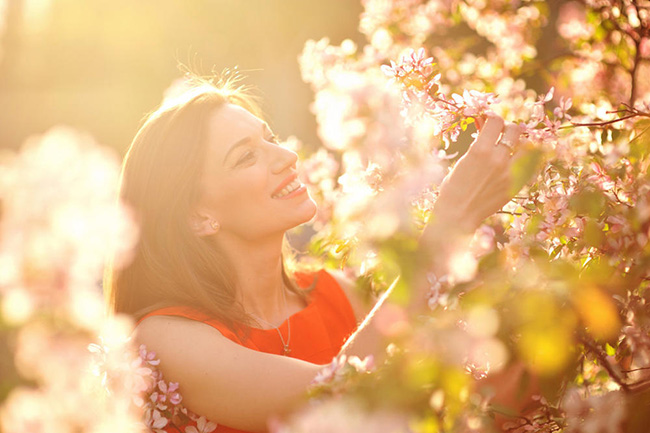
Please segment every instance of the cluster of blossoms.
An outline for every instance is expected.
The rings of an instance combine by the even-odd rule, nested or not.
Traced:
[[[459,11],[464,20],[476,33],[492,43],[494,48],[493,63],[507,69],[521,68],[526,60],[531,60],[536,56],[537,52],[532,40],[534,31],[545,22],[545,18],[538,7],[532,2],[514,7],[508,2],[496,2],[489,4],[487,2],[474,0],[474,1],[459,2]]]
[[[16,374],[14,387],[4,401],[0,415],[0,426],[3,431],[142,431],[139,413],[131,409],[132,388],[120,386],[110,398],[104,393],[102,379],[93,372],[92,356],[86,347],[100,335],[119,353],[125,348],[120,339],[131,331],[131,323],[121,318],[105,318],[102,292],[98,286],[106,259],[115,255],[126,258],[138,234],[126,209],[118,205],[115,199],[119,173],[118,159],[87,136],[70,129],[60,127],[28,140],[21,152],[7,157],[0,166],[0,191],[3,206],[0,241],[0,321],[5,329],[5,336],[16,342],[12,359],[1,362],[15,368]]]
[[[424,117],[435,124],[434,135],[441,136],[446,146],[456,141],[461,133],[466,130],[469,124],[484,120],[487,115],[494,113],[490,107],[500,101],[495,93],[487,93],[476,90],[463,90],[462,94],[453,93],[449,96],[445,95],[441,81],[441,73],[436,70],[433,57],[427,57],[424,48],[416,50],[410,50],[402,56],[398,64],[391,60],[390,66],[381,66],[384,73],[398,83],[403,90],[404,116],[408,121]],[[571,116],[567,112],[572,106],[571,98],[561,98],[553,113],[554,119],[550,118],[544,105],[553,99],[555,89],[551,88],[548,93],[539,96],[538,100],[528,104],[530,111],[530,118],[521,124],[524,137],[536,143],[542,143],[551,148],[564,119],[570,120]]]
[[[456,251],[449,259],[449,275],[430,277],[432,316],[441,328],[413,327],[419,338],[397,343],[404,351],[406,372],[424,359],[415,355],[421,347],[444,341],[424,356],[432,362],[455,366],[481,380],[471,392],[476,401],[489,402],[490,380],[519,363],[542,384],[545,394],[531,390],[533,406],[507,425],[510,431],[618,431],[624,419],[644,419],[634,408],[635,396],[647,389],[646,369],[650,363],[647,313],[649,213],[648,144],[650,84],[647,80],[649,23],[648,9],[637,2],[573,1],[556,4],[539,0],[518,2],[466,0],[366,0],[359,27],[369,43],[359,49],[347,42],[335,47],[326,40],[308,42],[300,60],[304,80],[312,85],[317,103],[313,106],[327,151],[313,161],[328,161],[330,179],[319,177],[318,184],[327,186],[329,221],[319,220],[313,249],[356,269],[361,285],[384,288],[397,273],[408,274],[413,264],[408,242],[426,222],[435,203],[440,177],[462,154],[472,132],[489,112],[521,125],[525,138],[516,156],[512,182],[521,189],[500,212],[484,221],[468,249]],[[445,392],[445,404],[419,407],[411,401],[404,410],[414,420],[429,419],[432,431],[471,431],[477,425],[488,426],[490,406],[473,407],[465,401],[457,412],[451,409],[453,396]],[[399,101],[391,100],[390,119],[399,129],[393,146],[375,145],[386,105],[368,104],[355,89],[371,87],[377,92],[399,93]],[[610,421],[587,415],[604,400],[620,406]],[[351,380],[345,394],[364,401],[374,401],[363,386]],[[392,369],[390,374],[379,367],[374,385],[379,388],[405,372]],[[426,165],[438,174],[415,179],[404,172],[417,173]],[[565,398],[559,390],[569,386],[580,392]],[[398,287],[398,297],[409,291],[407,281]],[[472,334],[477,329],[490,330],[489,335]],[[434,408],[447,407],[443,415]]]
[[[401,433],[408,433],[412,431],[409,427],[409,420],[401,413],[386,411],[367,411],[362,402],[351,399],[342,399],[338,400],[330,400],[322,404],[307,406],[292,416],[289,424],[276,421],[271,423],[271,433],[290,433],[294,432],[305,433],[328,433],[334,431],[342,433],[355,433],[361,431]]]
[[[145,427],[149,432],[164,433],[164,428],[173,423],[177,426],[185,426],[183,433],[211,433],[218,427],[215,423],[208,421],[205,417],[196,415],[183,406],[178,382],[166,382],[159,367],[160,361],[154,352],[148,351],[144,345],[140,345],[136,352],[132,347],[129,339],[125,339],[121,342],[121,347],[107,344],[104,340],[100,340],[100,344],[93,343],[88,347],[94,356],[93,369],[95,374],[100,377],[105,391],[114,396],[119,390],[128,389],[131,397],[131,406],[134,412],[142,416],[140,428]]]
[[[429,276],[431,312],[410,323],[400,305],[388,307],[377,322],[390,343],[387,361],[373,369],[371,360],[337,357],[315,380],[310,405],[285,421],[270,426],[274,432],[331,431],[419,431],[480,432],[502,428],[512,432],[615,432],[647,425],[648,413],[641,405],[650,388],[650,289],[650,151],[650,84],[647,79],[650,56],[650,12],[636,1],[579,0],[557,4],[540,0],[365,0],[359,28],[369,41],[361,49],[348,40],[335,47],[326,40],[308,42],[300,59],[303,78],[315,91],[314,111],[324,147],[305,158],[302,175],[321,207],[311,248],[332,265],[348,264],[365,285],[380,290],[402,275],[392,294],[398,303],[407,299],[415,262],[413,246],[435,203],[438,185],[472,138],[467,137],[489,112],[521,125],[527,138],[513,168],[513,183],[522,189],[500,212],[484,221],[469,247],[449,256],[449,277]],[[127,258],[137,235],[127,211],[114,203],[119,163],[87,137],[64,128],[30,141],[22,153],[3,162],[0,177],[3,207],[0,243],[0,317],[17,343],[13,363],[20,379],[3,404],[0,419],[2,431],[161,431],[171,422],[186,424],[185,433],[212,432],[217,425],[184,409],[177,384],[164,381],[155,355],[142,348],[134,353],[127,338],[133,325],[122,318],[105,318],[97,282],[107,255]],[[513,402],[504,393],[521,396],[527,407],[512,407],[520,416],[500,423],[497,406]],[[545,55],[541,37],[561,49],[559,57]]]
[[[462,131],[466,130],[469,124],[490,113],[489,106],[498,101],[494,94],[470,90],[465,90],[462,95],[454,94],[447,98],[440,90],[440,82],[441,74],[436,72],[432,57],[426,58],[424,47],[416,51],[412,50],[404,55],[397,64],[391,60],[391,67],[383,65],[382,69],[385,74],[401,85],[405,110],[404,116],[408,119],[426,117],[432,119],[436,128],[432,133],[437,136],[441,136],[447,147],[451,142],[455,142]]]
[[[341,383],[345,377],[355,374],[363,374],[373,370],[374,368],[374,361],[372,356],[369,356],[363,359],[363,360],[356,356],[348,356],[343,354],[334,358],[331,363],[321,370],[313,380],[312,382],[312,386],[317,387],[321,385],[330,384],[337,382]]]

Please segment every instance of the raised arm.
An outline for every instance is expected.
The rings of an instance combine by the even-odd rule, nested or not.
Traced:
[[[503,207],[514,194],[511,172],[512,165],[518,159],[518,154],[511,155],[511,150],[515,149],[520,139],[521,129],[518,125],[510,123],[506,125],[500,117],[492,116],[487,118],[476,140],[443,181],[438,199],[435,204],[433,224],[425,230],[425,241],[441,223],[449,230],[465,232],[473,232],[483,220]]]
[[[432,272],[440,277],[447,273],[447,258],[454,248],[458,247],[462,248],[482,221],[505,205],[515,192],[512,187],[511,168],[519,156],[517,153],[511,156],[511,148],[499,142],[506,142],[515,149],[520,139],[521,130],[518,125],[505,123],[500,117],[494,116],[487,119],[476,140],[443,181],[430,224],[426,227],[420,242],[421,256],[425,258],[425,265],[419,267],[419,274],[413,276],[413,291],[408,309],[413,314],[418,314],[427,309],[428,284],[425,273]],[[344,353],[362,356],[372,354],[380,360],[383,354],[382,338],[377,331],[371,317],[363,321],[366,326],[358,331],[344,348]],[[360,321],[370,312],[370,307],[363,308],[354,289],[354,284],[341,273],[332,273],[350,299]],[[381,304],[372,309],[375,314],[381,314]],[[378,302],[383,302],[386,297],[382,297]]]
[[[162,361],[160,367],[167,380],[180,383],[185,405],[191,410],[221,424],[249,431],[264,431],[267,427],[267,421],[272,415],[286,413],[299,402],[313,379],[323,366],[291,358],[252,351],[229,340],[213,328],[205,324],[181,318],[162,316],[154,316],[146,319],[138,326],[136,340],[156,352]],[[516,125],[505,126],[502,119],[495,117],[488,119],[477,139],[443,182],[432,223],[425,231],[422,238],[423,249],[434,245],[442,249],[456,237],[472,233],[484,219],[502,207],[512,196],[510,173],[513,158],[508,147],[496,144],[499,138],[515,145],[521,133]],[[371,323],[356,335],[354,344],[348,346],[346,354],[381,356],[384,349],[380,343],[381,337]],[[349,297],[358,320],[362,318],[366,310],[355,298],[352,284],[339,274],[334,274],[337,280]],[[425,293],[423,289],[412,297],[412,309],[426,309]],[[439,258],[433,261],[434,267],[444,268],[444,261]]]
[[[505,122],[499,116],[492,116],[487,119],[475,141],[442,182],[438,198],[435,204],[430,224],[425,228],[420,244],[422,255],[428,258],[430,267],[421,271],[431,271],[439,277],[448,273],[447,259],[454,248],[463,248],[484,219],[501,209],[517,191],[513,189],[512,167],[522,154],[516,150],[521,137],[521,127],[515,124]],[[412,304],[417,305],[426,302],[424,290],[420,290],[415,295]],[[436,250],[435,256],[429,253]]]

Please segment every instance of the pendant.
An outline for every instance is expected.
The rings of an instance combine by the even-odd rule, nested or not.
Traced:
[[[291,350],[288,345],[283,345],[283,354],[284,356],[288,356],[291,352]]]

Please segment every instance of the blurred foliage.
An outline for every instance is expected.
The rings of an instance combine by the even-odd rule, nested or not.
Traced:
[[[356,26],[361,7],[357,2],[338,0],[325,2],[294,0],[198,0],[194,1],[158,0],[131,1],[127,0],[1,0],[0,6],[0,146],[16,149],[31,134],[44,131],[57,124],[65,124],[90,133],[100,142],[123,154],[135,134],[141,121],[161,100],[161,92],[183,73],[177,68],[180,62],[199,74],[219,73],[224,69],[238,67],[247,77],[247,83],[258,88],[265,102],[264,110],[280,136],[297,135],[309,143],[316,143],[315,124],[308,107],[311,94],[307,86],[301,83],[296,59],[306,39],[328,35],[334,40],[356,37]]]
[[[450,254],[448,259],[453,279],[431,287],[430,312],[414,319],[402,332],[387,332],[387,360],[372,372],[359,360],[333,361],[331,381],[311,390],[315,401],[354,402],[369,414],[397,412],[407,418],[410,429],[419,432],[576,432],[639,433],[647,429],[650,382],[650,151],[650,83],[648,78],[650,6],[631,1],[365,0],[359,28],[368,43],[308,41],[301,57],[302,77],[315,91],[314,110],[325,152],[309,155],[305,164],[325,169],[317,193],[322,213],[312,223],[311,253],[329,267],[349,267],[364,291],[379,293],[395,281],[392,299],[398,312],[429,265],[426,260],[446,253],[445,248],[422,255],[416,239],[435,203],[435,174],[419,171],[433,153],[451,166],[465,151],[475,122],[453,119],[466,136],[448,148],[435,138],[423,110],[424,140],[404,140],[404,105],[396,104],[380,68],[415,47],[434,55],[440,75],[433,92],[475,90],[465,102],[478,101],[487,92],[500,94],[499,114],[511,121],[544,120],[527,127],[549,139],[525,149],[512,174],[520,193],[476,232],[471,254]],[[239,65],[262,90],[280,134],[295,133],[315,144],[314,131],[300,129],[309,117],[292,96],[300,94],[296,70],[291,69],[299,47],[310,36],[350,37],[361,8],[351,2],[222,1],[202,2],[51,1],[35,25],[28,20],[28,1],[7,0],[0,72],[0,133],[5,147],[15,147],[28,134],[62,122],[90,131],[101,141],[123,151],[136,129],[137,119],[160,100],[160,92],[178,75],[177,60],[207,71]],[[39,261],[42,235],[52,229],[35,209],[18,207],[3,215],[5,241],[23,227],[36,233],[9,254],[25,260],[14,284],[18,291],[65,283],[66,263]],[[51,198],[38,188],[66,178],[47,171],[51,157],[60,153],[50,149],[29,172],[37,177],[23,193],[44,210]],[[25,357],[44,385],[57,389],[59,377],[48,370],[47,360],[66,359],[68,345],[62,345],[47,358]],[[70,229],[60,243],[45,244],[55,251],[84,251],[89,239]],[[84,210],[100,188],[86,188],[75,208]],[[14,387],[20,380],[2,362],[3,386]],[[7,202],[23,183],[18,174],[2,199]],[[79,310],[74,310],[82,329],[98,327]],[[33,291],[47,300],[37,305],[53,309],[49,291]],[[336,418],[331,431],[345,431],[346,418]],[[100,305],[100,299],[89,300],[70,298],[80,305]],[[405,85],[425,90],[426,82],[403,80]],[[90,172],[100,165],[91,157],[83,166]],[[70,136],[55,138],[56,147],[75,140]],[[63,183],[55,190],[64,195],[75,188]],[[67,297],[57,306],[70,315]],[[79,221],[100,221],[81,212]],[[97,212],[105,215],[108,194]],[[336,30],[317,27],[336,22]],[[110,235],[103,227],[90,232]],[[555,85],[558,99],[546,88]],[[34,223],[23,216],[34,211]],[[14,306],[25,299],[13,296]]]
[[[317,113],[320,125],[353,131],[342,150],[335,141],[323,140],[346,178],[357,179],[363,187],[355,189],[340,181],[329,193],[318,196],[332,218],[322,226],[312,242],[312,252],[321,255],[327,264],[353,267],[362,290],[382,291],[399,274],[393,297],[402,306],[431,264],[426,261],[444,255],[450,275],[429,277],[431,312],[399,336],[386,335],[392,343],[387,362],[374,373],[358,372],[364,380],[350,379],[347,387],[339,383],[333,391],[369,404],[371,413],[385,401],[408,414],[417,432],[557,432],[639,432],[649,416],[639,408],[650,388],[650,328],[648,304],[650,273],[650,196],[648,119],[650,115],[650,4],[628,0],[610,1],[479,1],[365,0],[359,27],[368,42],[354,51],[325,41],[308,42],[301,59],[303,78],[312,84],[317,100],[338,97],[344,109],[330,110],[324,103]],[[377,68],[399,85],[403,96],[402,115],[414,126],[430,132],[439,124],[471,131],[459,116],[477,116],[465,106],[482,107],[496,94],[500,100],[491,107],[507,120],[525,123],[527,136],[539,139],[524,145],[512,172],[517,194],[499,214],[487,219],[474,235],[469,256],[444,245],[420,258],[408,238],[429,219],[440,183],[430,179],[424,194],[415,179],[421,173],[419,164],[408,165],[409,152],[417,153],[417,140],[409,137],[409,148],[380,133],[392,114],[390,103],[378,104],[369,96]],[[453,163],[466,151],[468,142],[462,137],[448,147],[432,136],[425,146]],[[373,212],[396,216],[400,222],[388,236],[368,223]],[[446,386],[443,377],[454,378],[463,374],[463,385]],[[407,203],[414,209],[408,216],[398,210]],[[353,127],[356,121],[364,125],[361,132]]]

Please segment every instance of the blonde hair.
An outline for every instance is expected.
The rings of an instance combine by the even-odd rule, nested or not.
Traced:
[[[237,85],[237,80],[223,80],[216,84],[200,80],[173,99],[168,99],[148,117],[134,139],[124,159],[121,178],[120,193],[121,199],[133,208],[140,226],[140,238],[132,262],[122,269],[108,267],[104,283],[109,309],[116,313],[126,313],[137,319],[158,308],[182,305],[199,309],[234,329],[236,324],[252,322],[239,302],[237,283],[226,254],[218,248],[211,237],[199,237],[191,231],[188,218],[200,195],[200,180],[207,151],[208,123],[211,114],[225,104],[235,104],[262,118],[258,104],[245,87]],[[283,277],[290,290],[303,296],[304,292],[297,288],[283,268]]]

